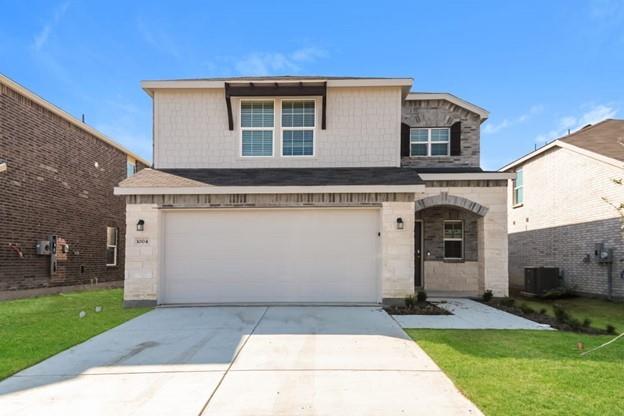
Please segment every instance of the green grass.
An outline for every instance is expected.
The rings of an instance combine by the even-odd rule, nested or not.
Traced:
[[[573,298],[554,300],[546,300],[533,298],[515,297],[518,306],[524,303],[530,306],[537,311],[545,307],[548,315],[553,316],[552,304],[559,304],[574,317],[578,319],[582,322],[586,317],[592,320],[592,326],[596,328],[605,329],[607,324],[615,326],[618,332],[624,331],[624,304],[611,302],[605,300],[579,297]]]
[[[609,415],[624,414],[624,339],[584,357],[579,355],[576,345],[580,340],[588,350],[612,338],[608,336],[592,336],[566,332],[502,330],[407,330],[408,334],[427,352],[455,383],[459,389],[488,415]]]
[[[68,348],[146,312],[150,308],[124,309],[122,305],[123,293],[121,289],[112,289],[84,292],[80,292],[26,299],[0,302],[0,380]],[[95,306],[103,306],[103,312],[95,313]],[[80,320],[79,314],[83,310],[88,314]]]

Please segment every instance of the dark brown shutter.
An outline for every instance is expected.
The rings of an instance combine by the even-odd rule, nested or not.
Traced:
[[[450,155],[455,156],[461,155],[461,122],[456,122],[451,126],[450,131]]]
[[[409,157],[410,155],[410,126],[404,123],[401,123],[401,157]]]

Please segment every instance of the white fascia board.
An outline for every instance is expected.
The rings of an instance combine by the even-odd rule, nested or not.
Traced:
[[[285,194],[308,193],[420,193],[425,191],[425,185],[348,185],[326,186],[225,186],[221,187],[211,186],[185,187],[114,187],[114,195],[125,195],[186,194]]]
[[[445,180],[506,180],[515,178],[515,173],[491,172],[477,172],[475,173],[419,173],[419,175],[424,181]]]
[[[518,165],[523,163],[528,160],[556,146],[560,146],[560,142],[554,141],[516,160],[506,165],[499,169],[499,172],[503,172],[513,168]]]
[[[577,146],[560,140],[556,140],[526,155],[523,157],[514,161],[499,169],[501,172],[509,170],[533,158],[538,156],[554,147],[558,147],[566,149],[616,167],[622,168],[624,164],[623,162]]]
[[[7,164],[6,162],[2,162],[1,164],[0,162],[0,172],[3,172],[7,170]]]
[[[411,93],[407,95],[406,100],[445,100],[479,115],[484,122],[489,116],[489,112],[482,108],[469,102],[464,100],[449,93]]]
[[[51,103],[10,79],[0,74],[0,82],[6,85],[10,88],[49,111],[72,124],[74,126],[87,132],[106,143],[137,160],[148,167],[151,163],[117,143],[113,140],[97,130],[79,120],[55,105]]]
[[[230,81],[218,80],[169,80],[171,81],[146,80],[141,82],[141,86],[151,97],[155,89],[221,89],[225,88],[225,83],[230,82],[234,84],[241,83],[252,82],[255,84],[274,84],[275,82],[284,83],[296,83],[301,81],[306,83],[323,82],[327,82],[327,87],[390,87],[394,86],[399,87],[411,87],[413,83],[412,78],[402,78],[380,79],[373,78],[329,80],[320,78],[318,79],[303,79],[299,80],[294,78],[286,80],[254,80],[234,79]]]

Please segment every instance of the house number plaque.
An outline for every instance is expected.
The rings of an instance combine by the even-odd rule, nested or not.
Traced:
[[[142,239],[136,239],[136,244],[139,245],[147,245],[149,244],[149,240],[145,238],[140,238]]]

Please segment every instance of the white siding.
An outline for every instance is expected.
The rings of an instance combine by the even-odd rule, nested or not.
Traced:
[[[154,95],[154,135],[155,141],[154,162],[156,168],[224,168],[279,167],[337,167],[400,166],[401,91],[399,87],[373,87],[369,88],[329,88],[327,98],[327,130],[321,130],[321,102],[317,100],[316,156],[312,157],[280,157],[280,130],[276,128],[275,141],[275,156],[271,158],[240,158],[239,99],[232,99],[235,130],[228,130],[227,112],[223,90],[158,90]],[[276,105],[276,122],[279,115]]]

